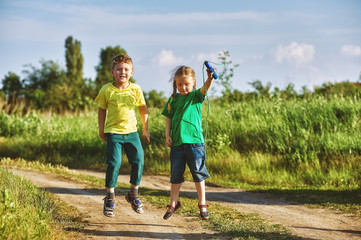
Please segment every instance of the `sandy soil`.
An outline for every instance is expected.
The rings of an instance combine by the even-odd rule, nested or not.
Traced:
[[[227,239],[210,230],[203,229],[199,221],[191,221],[191,219],[175,215],[170,219],[166,221],[162,219],[166,209],[158,209],[152,207],[143,200],[145,207],[145,212],[142,214],[138,214],[133,211],[129,203],[125,200],[124,196],[116,196],[116,216],[111,218],[104,216],[102,212],[103,206],[103,198],[105,195],[104,189],[98,189],[90,188],[86,185],[55,176],[34,172],[16,169],[11,169],[14,173],[25,177],[35,183],[37,186],[42,187],[59,196],[64,202],[77,208],[86,216],[85,221],[87,221],[84,231],[87,239],[182,239]]]
[[[122,195],[116,197],[116,216],[112,218],[103,217],[102,212],[104,189],[90,189],[85,185],[50,175],[13,169],[14,173],[25,176],[39,186],[44,187],[53,193],[58,195],[65,202],[76,207],[88,216],[86,219],[89,223],[85,229],[88,239],[213,239],[226,238],[214,232],[202,228],[199,221],[192,221],[177,214],[167,221],[162,219],[165,209],[152,208],[150,204],[146,204],[145,214],[135,214]],[[305,239],[323,239],[328,240],[361,239],[361,219],[324,209],[311,209],[305,206],[289,203],[282,199],[271,197],[267,194],[253,193],[230,188],[223,188],[207,186],[207,201],[216,202],[226,206],[232,207],[242,212],[249,213],[256,213],[274,223],[283,225],[290,229],[293,234]],[[161,176],[143,176],[141,186],[155,189],[170,190],[169,178]],[[194,183],[186,181],[182,186],[181,192],[196,198]],[[103,178],[105,177],[105,173],[86,171],[79,171],[83,173]],[[118,181],[128,183],[130,175],[120,175]]]

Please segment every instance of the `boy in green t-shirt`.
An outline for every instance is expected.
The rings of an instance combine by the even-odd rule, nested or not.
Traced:
[[[133,210],[138,213],[143,213],[144,209],[142,204],[139,199],[138,190],[142,175],[144,160],[144,153],[137,130],[137,122],[135,112],[135,107],[138,107],[143,127],[143,138],[149,145],[150,139],[150,135],[148,129],[148,114],[142,90],[138,85],[130,82],[129,81],[133,73],[133,66],[132,59],[125,54],[115,56],[112,60],[112,67],[111,72],[114,78],[114,82],[105,84],[101,89],[95,100],[99,105],[98,114],[99,136],[107,143],[106,148],[106,161],[107,159],[106,181],[105,185],[107,190],[107,194],[104,200],[103,212],[106,217],[113,217],[115,214],[114,210],[115,196],[114,189],[116,185],[121,164],[122,158],[122,150],[126,153],[128,160],[131,165],[130,182],[131,186],[129,192],[126,196],[126,200],[131,203]]]
[[[173,79],[173,94],[169,99],[162,112],[166,119],[165,135],[166,139],[166,145],[171,148],[170,156],[171,166],[171,176],[170,180],[171,184],[170,204],[163,218],[167,220],[182,206],[178,198],[182,182],[184,182],[184,172],[187,163],[196,186],[198,197],[198,205],[200,212],[201,219],[209,219],[209,214],[206,203],[205,192],[205,184],[204,180],[209,177],[205,164],[204,140],[203,136],[201,112],[202,104],[205,100],[205,96],[213,81],[213,74],[208,70],[208,79],[201,88],[196,90],[196,80],[194,71],[191,67],[181,66],[176,70]]]

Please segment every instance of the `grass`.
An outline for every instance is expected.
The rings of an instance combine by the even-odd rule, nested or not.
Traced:
[[[65,204],[45,190],[40,189],[30,182],[9,172],[0,166],[0,239],[78,239],[82,237],[77,232],[82,229],[81,219],[82,215],[75,209]]]
[[[361,107],[360,100],[346,97],[317,97],[285,101],[277,98],[252,100],[224,105],[211,103],[208,118],[206,106],[203,110],[203,125],[208,121],[207,148],[207,168],[211,175],[207,182],[226,186],[237,187],[251,191],[262,191],[288,197],[291,201],[335,209],[360,216],[361,162]],[[6,114],[0,111],[0,156],[12,158],[22,158],[31,161],[37,161],[43,164],[62,165],[72,168],[105,169],[105,144],[98,136],[96,112],[81,113],[77,115],[51,116],[33,112],[23,116]],[[161,109],[149,109],[150,117],[149,128],[153,139],[150,145],[143,143],[145,154],[144,174],[170,175],[169,150],[164,144],[164,118],[161,114]],[[125,156],[120,172],[128,173],[130,168]],[[188,170],[185,179],[190,180],[191,176]],[[140,132],[142,126],[138,120]]]
[[[226,167],[221,176],[231,180],[237,174],[240,178],[235,180],[252,184],[300,186],[304,185],[321,187],[327,184],[332,187],[359,188],[361,178],[359,174],[361,167],[359,156],[361,152],[361,144],[359,136],[361,132],[361,111],[359,102],[349,99],[334,99],[328,100],[320,98],[294,101],[260,100],[229,105],[227,109],[219,106],[214,106],[209,117],[208,149],[209,169],[215,173],[220,169],[216,167],[221,164]]]
[[[220,179],[227,184],[238,183],[243,184],[297,188],[302,187],[313,187],[344,190],[355,190],[361,186],[361,163],[360,159],[361,147],[361,105],[358,100],[350,98],[331,98],[315,97],[315,98],[284,101],[280,99],[261,99],[235,103],[225,106],[211,102],[208,118],[206,106],[203,108],[204,128],[208,120],[207,137],[207,168],[216,184]],[[76,115],[50,116],[32,112],[26,116],[10,115],[0,112],[0,143],[0,155],[12,158],[23,158],[31,161],[35,160],[44,163],[59,164],[73,168],[105,169],[105,144],[98,136],[96,111]],[[149,127],[153,142],[149,145],[143,142],[145,153],[145,162],[144,171],[148,174],[169,174],[169,149],[164,144],[164,118],[161,114],[161,109],[149,109],[150,117]],[[120,171],[129,172],[129,166],[124,163]],[[142,124],[138,121],[140,132]]]
[[[298,237],[292,236],[287,229],[280,225],[270,223],[256,215],[242,213],[230,208],[221,206],[220,204],[215,204],[211,203],[209,209],[212,215],[208,221],[202,221],[204,227],[217,231],[221,234],[231,236],[237,239],[299,239]],[[49,164],[45,165],[38,162],[31,162],[20,159],[14,160],[7,158],[2,158],[0,164],[3,166],[8,166],[29,169],[62,176],[70,179],[79,181],[95,187],[104,187],[104,179],[101,179],[83,174],[79,174],[74,171],[62,166],[52,166]],[[169,203],[169,192],[166,191],[142,188],[141,193],[141,197],[145,199],[154,206],[162,208]],[[197,200],[181,195],[180,199],[182,202],[183,207],[179,209],[179,213],[190,217],[194,220],[199,219],[199,214],[197,206]],[[119,192],[123,192],[127,191],[129,187],[128,184],[118,184],[116,191]]]

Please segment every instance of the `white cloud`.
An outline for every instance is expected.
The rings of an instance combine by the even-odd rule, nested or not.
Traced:
[[[346,55],[361,55],[361,47],[356,45],[345,45],[341,47],[341,53],[345,54]]]
[[[198,62],[202,62],[206,60],[211,61],[217,61],[219,53],[200,53],[196,55],[192,55],[192,59],[193,58]]]
[[[287,62],[291,63],[295,63],[296,65],[300,65],[308,63],[313,61],[315,52],[314,46],[309,44],[298,44],[297,42],[293,42],[289,45],[285,46],[279,45],[275,53],[275,58],[278,63]]]
[[[183,58],[177,58],[173,53],[171,50],[167,50],[163,49],[157,56],[153,58],[153,62],[157,65],[161,67],[173,66],[181,63],[182,61],[183,63]]]

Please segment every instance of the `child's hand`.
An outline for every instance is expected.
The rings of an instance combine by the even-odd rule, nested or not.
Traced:
[[[208,79],[213,79],[213,72],[208,69],[207,70]],[[214,68],[212,66],[212,69],[216,72]]]
[[[143,138],[149,145],[150,141],[150,135],[149,131],[143,131]]]
[[[171,147],[173,143],[172,139],[170,138],[172,137],[166,137],[166,143],[167,147]]]
[[[99,137],[106,142],[106,137],[104,131],[99,131]]]

